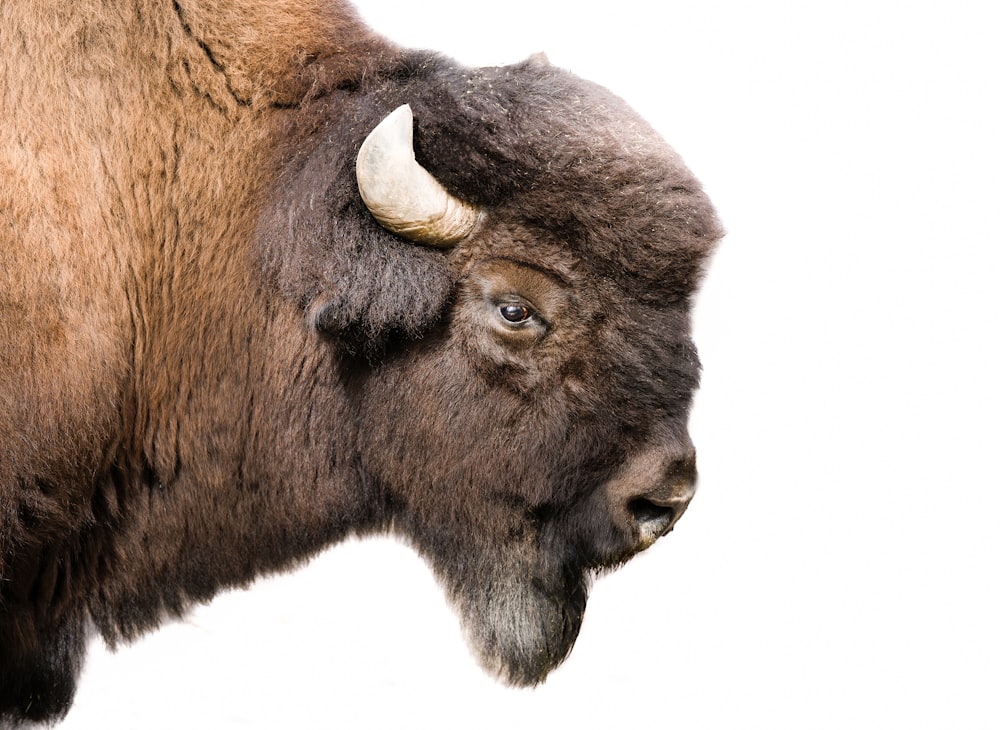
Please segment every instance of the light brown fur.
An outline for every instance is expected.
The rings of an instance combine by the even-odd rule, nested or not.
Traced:
[[[180,13],[171,2],[108,3],[85,0],[73,3],[25,2],[6,4],[0,23],[0,84],[5,123],[0,126],[0,390],[2,408],[0,474],[8,485],[31,464],[40,476],[60,470],[83,478],[105,466],[124,418],[134,418],[152,440],[145,445],[159,468],[169,473],[171,423],[145,423],[155,413],[179,419],[194,380],[218,383],[223,399],[235,343],[244,337],[232,315],[241,312],[247,329],[262,318],[247,255],[274,151],[270,132],[280,103],[299,102],[318,76],[335,74],[332,62],[364,40],[377,48],[381,45],[355,22],[351,11],[327,3],[185,2]],[[170,353],[192,348],[205,350],[203,358],[163,367]],[[17,508],[6,488],[2,493],[6,515]],[[268,38],[243,30],[268,28]]]
[[[41,594],[62,592],[84,569],[59,555],[61,551],[99,553],[91,533],[96,523],[119,520],[136,484],[129,478],[108,489],[105,474],[127,454],[141,454],[160,483],[169,481],[181,461],[205,467],[197,477],[211,487],[232,479],[227,467],[242,457],[250,413],[234,424],[231,408],[264,373],[250,371],[248,341],[274,333],[253,331],[265,319],[266,300],[256,295],[249,248],[273,164],[277,119],[319,87],[356,74],[390,48],[359,24],[350,8],[331,2],[202,2],[198,0],[121,2],[36,0],[5,3],[0,18],[0,253],[0,579],[0,613]],[[180,504],[165,517],[131,506],[135,540],[164,542],[162,561],[175,559],[177,530],[195,532],[197,504]],[[43,640],[30,632],[6,637],[0,626],[0,661]],[[278,336],[259,345],[280,358],[304,358]],[[35,619],[39,633],[60,620],[58,605]],[[139,586],[151,577],[130,575]],[[39,580],[36,571],[56,573]]]

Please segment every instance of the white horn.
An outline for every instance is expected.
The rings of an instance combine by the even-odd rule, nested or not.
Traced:
[[[424,168],[415,159],[413,148],[413,120],[411,107],[404,105],[396,109],[374,128],[360,148],[356,163],[356,173],[360,194],[369,211],[384,228],[409,240],[436,246],[451,246],[468,236],[481,216],[478,210],[454,197]]]

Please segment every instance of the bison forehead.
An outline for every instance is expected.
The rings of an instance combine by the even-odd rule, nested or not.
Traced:
[[[598,269],[598,274],[619,279],[627,289],[639,291],[656,300],[686,298],[697,284],[703,262],[722,233],[713,208],[697,181],[671,147],[623,101],[605,89],[555,67],[533,60],[515,66],[471,70],[440,63],[432,81],[412,102],[417,120],[415,146],[418,158],[455,194],[508,220],[519,219],[540,231],[555,235]]]

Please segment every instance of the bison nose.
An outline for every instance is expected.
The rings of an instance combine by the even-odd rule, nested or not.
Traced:
[[[684,513],[696,490],[696,469],[693,455],[671,460],[654,454],[643,454],[629,463],[609,486],[609,492],[614,512],[626,533],[635,539],[638,551],[647,548],[658,538],[669,532]]]

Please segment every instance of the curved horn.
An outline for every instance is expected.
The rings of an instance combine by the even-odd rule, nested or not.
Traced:
[[[360,193],[367,208],[384,228],[409,240],[437,246],[450,246],[467,237],[481,216],[478,210],[454,197],[424,168],[416,162],[413,149],[413,119],[410,107],[403,104],[376,126],[361,146],[356,163],[356,175]]]

